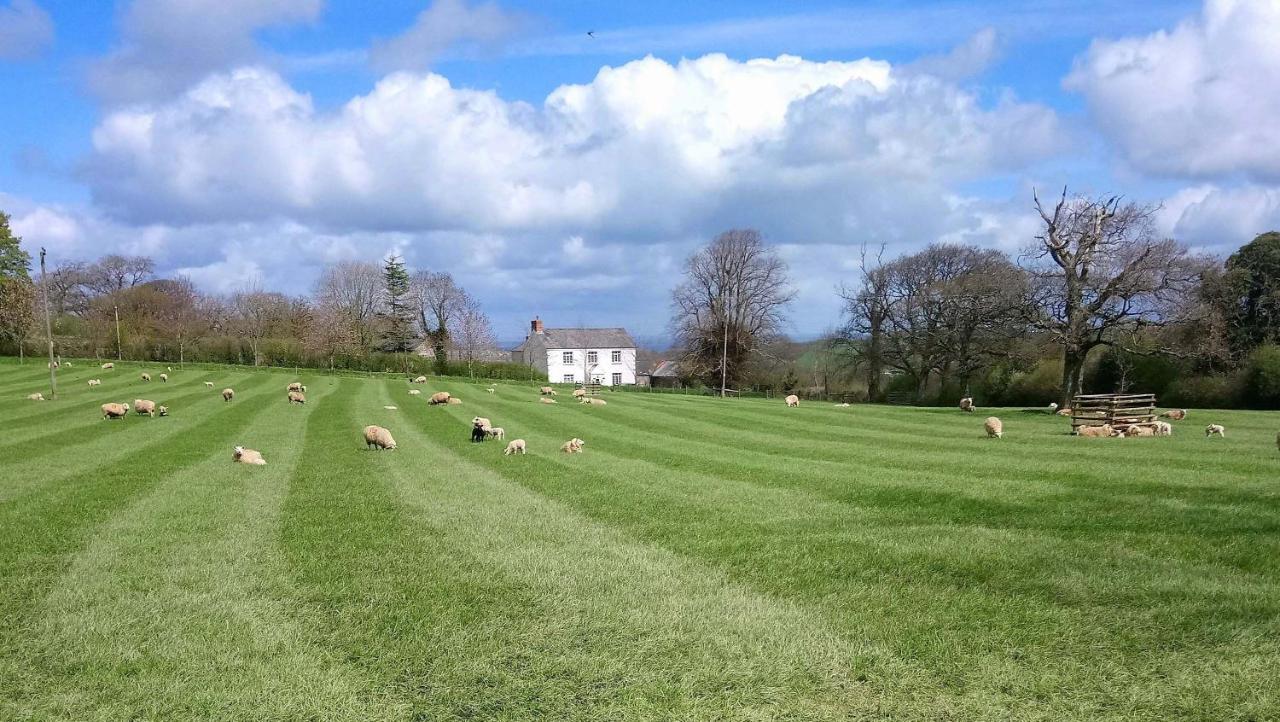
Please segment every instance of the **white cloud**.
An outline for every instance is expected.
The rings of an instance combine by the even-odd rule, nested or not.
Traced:
[[[1066,88],[1082,93],[1096,122],[1136,168],[1151,173],[1190,177],[1209,177],[1241,174],[1263,180],[1280,181],[1280,72],[1280,3],[1275,0],[1206,0],[1201,16],[1182,22],[1174,30],[1114,40],[1096,40],[1065,81]]]
[[[1205,184],[1180,190],[1164,200],[1158,219],[1161,228],[1171,236],[1218,254],[1228,254],[1260,233],[1280,230],[1280,188],[1252,185],[1224,188],[1211,184]]]
[[[423,70],[442,53],[460,42],[492,48],[499,42],[512,36],[528,25],[529,19],[520,14],[503,10],[494,2],[469,3],[465,0],[434,0],[431,5],[420,13],[411,27],[399,36],[375,43],[369,55],[375,66],[383,70]]]
[[[322,6],[321,0],[134,0],[123,11],[119,20],[122,42],[104,57],[94,62],[89,69],[89,85],[96,95],[111,103],[130,103],[168,97],[185,89],[211,72],[254,61],[261,55],[253,34],[263,28],[311,21],[317,18]]]
[[[988,27],[977,32],[967,40],[944,54],[923,57],[909,64],[907,70],[950,80],[960,80],[980,75],[998,60],[1002,54],[1001,40],[994,28]]]
[[[54,26],[49,14],[32,0],[12,0],[6,5],[0,5],[0,61],[29,59],[39,54],[52,43],[54,35]]]

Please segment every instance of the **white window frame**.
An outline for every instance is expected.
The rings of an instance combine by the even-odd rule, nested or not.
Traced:
[[[575,378],[574,374],[570,373],[571,374],[564,374],[562,379],[563,383],[575,383]]]
[[[618,364],[622,363],[622,350],[613,350],[611,353],[611,362],[614,364]]]
[[[623,381],[623,375],[620,373],[612,373],[612,384],[616,386],[622,385]]]
[[[598,352],[593,350],[586,352],[586,363],[592,365],[598,364]]]
[[[562,354],[562,364],[574,364],[574,351],[563,351]]]

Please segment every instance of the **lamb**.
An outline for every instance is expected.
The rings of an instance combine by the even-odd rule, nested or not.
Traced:
[[[388,429],[375,425],[371,425],[364,428],[364,436],[366,443],[366,449],[371,448],[393,450],[397,448],[397,444]]]
[[[420,395],[421,391],[417,389],[410,389],[408,393],[410,394],[408,395],[416,396]]]
[[[487,418],[478,416],[474,417],[472,421],[473,425],[478,425],[484,428],[492,427],[491,421]]]
[[[544,404],[554,404],[558,402],[553,399],[543,397],[538,400]]]
[[[123,418],[129,412],[129,405],[126,403],[107,403],[100,406],[105,420],[119,418]]]
[[[424,384],[427,382],[427,377],[423,376],[419,376],[411,380],[411,383]]]
[[[963,397],[959,403],[959,409],[963,411],[971,413],[975,411],[975,406],[972,397]]]
[[[95,387],[101,385],[101,379],[88,379],[87,383],[90,388]]]
[[[508,443],[503,455],[522,454],[526,454],[526,442],[522,439],[515,439]]]
[[[114,363],[108,362],[101,365],[101,370],[110,370],[114,369]]]
[[[167,371],[171,373],[173,370],[171,366],[167,366],[166,369]]]
[[[793,394],[792,394],[785,397],[785,402],[787,407],[798,407],[800,402],[799,397]]]
[[[235,446],[233,452],[233,461],[250,465],[266,465],[266,461],[262,456],[260,452],[240,446]]]
[[[204,382],[205,387],[209,388],[213,388],[214,387],[214,383],[210,381],[205,381],[207,382]]]
[[[1074,431],[1075,434],[1082,437],[1101,438],[1105,438],[1114,436],[1118,433],[1108,424],[1096,426],[1078,426]]]
[[[546,396],[554,396],[558,394],[555,389],[549,386],[541,386],[540,389],[540,394]]]
[[[38,392],[27,395],[27,400],[36,401],[43,401],[45,400],[41,392]]]
[[[482,426],[478,423],[474,423],[471,434],[471,442],[484,442],[488,437],[488,433],[486,427]]]
[[[587,394],[586,390],[581,388],[577,389],[574,389],[572,393],[573,397],[578,399],[585,398]]]
[[[157,414],[162,417],[168,416],[168,410],[167,406],[161,405],[157,407]]]
[[[293,382],[287,385],[287,391],[296,391],[305,392],[305,387],[299,382]]]
[[[573,438],[566,442],[561,447],[561,451],[567,454],[581,453],[582,449],[586,442],[577,438]]]
[[[1154,423],[1155,436],[1172,436],[1172,425],[1167,422],[1159,421]]]
[[[232,400],[235,392],[232,388],[224,388],[221,393],[222,397],[224,398],[224,402],[228,402]]]
[[[145,372],[144,371],[141,375],[141,380],[145,382],[149,382],[152,380],[150,374]]]
[[[449,403],[451,396],[449,392],[438,392],[429,397],[429,403],[432,405],[440,405]]]
[[[456,397],[450,396],[446,402],[449,405],[462,405],[462,400]]]
[[[496,393],[496,389],[492,387],[490,387],[486,389],[487,393],[492,394]]]
[[[154,401],[141,399],[136,399],[133,406],[134,414],[147,414],[154,418],[156,411],[156,405]]]
[[[1184,409],[1173,409],[1160,414],[1161,417],[1179,421],[1184,420],[1187,415],[1187,411]]]
[[[306,401],[305,396],[301,391],[289,391],[287,397],[288,403],[293,404],[291,403],[305,404]]]
[[[161,373],[159,376],[160,381],[163,383],[167,382],[169,378],[167,373]]]
[[[992,416],[985,419],[984,426],[989,438],[1002,438],[1003,430],[1002,421],[997,417]]]
[[[1206,427],[1205,432],[1206,438],[1213,436],[1217,436],[1225,438],[1225,427],[1218,424],[1211,424]]]
[[[500,440],[505,439],[505,430],[501,427],[490,427],[486,429],[486,433],[492,438]]]

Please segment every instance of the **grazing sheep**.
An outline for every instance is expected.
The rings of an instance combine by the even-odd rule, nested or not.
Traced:
[[[503,455],[522,454],[526,454],[526,442],[522,439],[515,439],[508,443]]]
[[[496,388],[490,387],[485,390],[490,394],[494,394],[496,392]]]
[[[299,391],[288,391],[287,399],[290,404],[294,403],[303,404],[306,402],[305,395]]]
[[[156,405],[154,401],[141,399],[136,399],[133,405],[134,414],[146,414],[154,418],[156,411]]]
[[[101,379],[88,379],[87,383],[90,388],[95,387],[101,385]]]
[[[161,405],[157,407],[157,415],[164,417],[168,415],[168,410],[167,406]]]
[[[41,392],[38,392],[27,395],[27,400],[36,401],[43,401],[45,400]]]
[[[960,410],[971,413],[975,411],[974,403],[972,397],[965,397],[960,400],[959,405]]]
[[[101,370],[110,370],[114,369],[114,363],[108,362],[101,365]]]
[[[56,361],[47,362],[47,367],[50,369],[58,369],[60,365],[60,362],[55,360]]]
[[[213,388],[214,387],[214,383],[210,381],[205,381],[207,382],[204,382],[205,387],[209,388]]]
[[[438,392],[429,397],[429,404],[434,405],[440,405],[449,403],[451,396],[449,392]]]
[[[363,431],[367,449],[370,448],[394,450],[397,446],[395,441],[388,429],[375,425],[365,426]]]
[[[305,392],[305,387],[299,382],[293,382],[288,384],[287,391],[296,391]]]
[[[412,379],[411,383],[424,384],[427,382],[427,377],[423,376],[419,376],[413,379]]]
[[[478,416],[474,417],[472,421],[473,425],[478,425],[482,427],[487,428],[492,426],[491,421],[487,418]]]
[[[1211,424],[1206,427],[1205,432],[1206,438],[1213,436],[1225,437],[1225,430],[1224,426],[1217,424]]]
[[[573,397],[578,399],[585,398],[587,394],[586,390],[581,388],[577,389],[574,389],[572,393]]]
[[[474,423],[471,433],[471,442],[484,442],[488,437],[487,428],[478,423]]]
[[[129,405],[126,403],[107,403],[101,405],[104,420],[118,418],[122,418],[129,412]]]
[[[230,388],[224,388],[221,393],[222,397],[224,398],[224,402],[228,402],[232,400],[234,396],[234,390]]]
[[[1059,406],[1056,402],[1051,402],[1048,406],[1049,413],[1053,414],[1058,410]]]
[[[582,449],[586,442],[577,438],[573,438],[566,442],[561,447],[561,451],[567,454],[581,453]]]
[[[558,394],[555,389],[549,386],[541,386],[540,389],[540,394],[546,396],[554,396]]]
[[[490,427],[486,429],[486,433],[492,438],[500,440],[505,439],[505,430],[501,427]]]
[[[1104,424],[1097,426],[1080,426],[1076,427],[1073,433],[1078,436],[1096,438],[1107,438],[1117,435],[1118,432],[1112,428],[1109,424]]]
[[[1172,425],[1167,422],[1157,421],[1154,424],[1155,436],[1172,436]]]
[[[1160,414],[1161,417],[1179,421],[1185,420],[1188,412],[1184,409],[1173,409]]]
[[[240,446],[235,446],[233,450],[233,461],[236,462],[251,465],[266,465],[266,461],[262,456],[260,452]]]
[[[799,396],[792,394],[785,397],[785,402],[787,407],[798,407],[800,402]]]
[[[167,373],[160,373],[159,378],[162,383],[167,382],[169,378]]]
[[[449,405],[462,405],[462,400],[456,397],[450,396],[446,402]]]
[[[985,419],[984,426],[989,438],[1002,438],[1003,430],[1002,421],[997,417],[992,416]]]
[[[408,393],[410,394],[408,395],[416,396],[420,395],[421,391],[417,389],[410,389]]]
[[[142,381],[146,382],[150,382],[152,379],[149,373],[143,372],[140,376]]]
[[[558,402],[553,399],[543,397],[538,400],[544,404],[554,404]]]

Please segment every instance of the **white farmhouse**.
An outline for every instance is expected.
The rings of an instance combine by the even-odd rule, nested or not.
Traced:
[[[545,328],[542,321],[536,318],[531,323],[531,331],[523,343],[511,352],[513,362],[529,365],[545,373],[548,381],[555,383],[597,383],[607,386],[636,384],[636,344],[626,330],[621,328]]]

